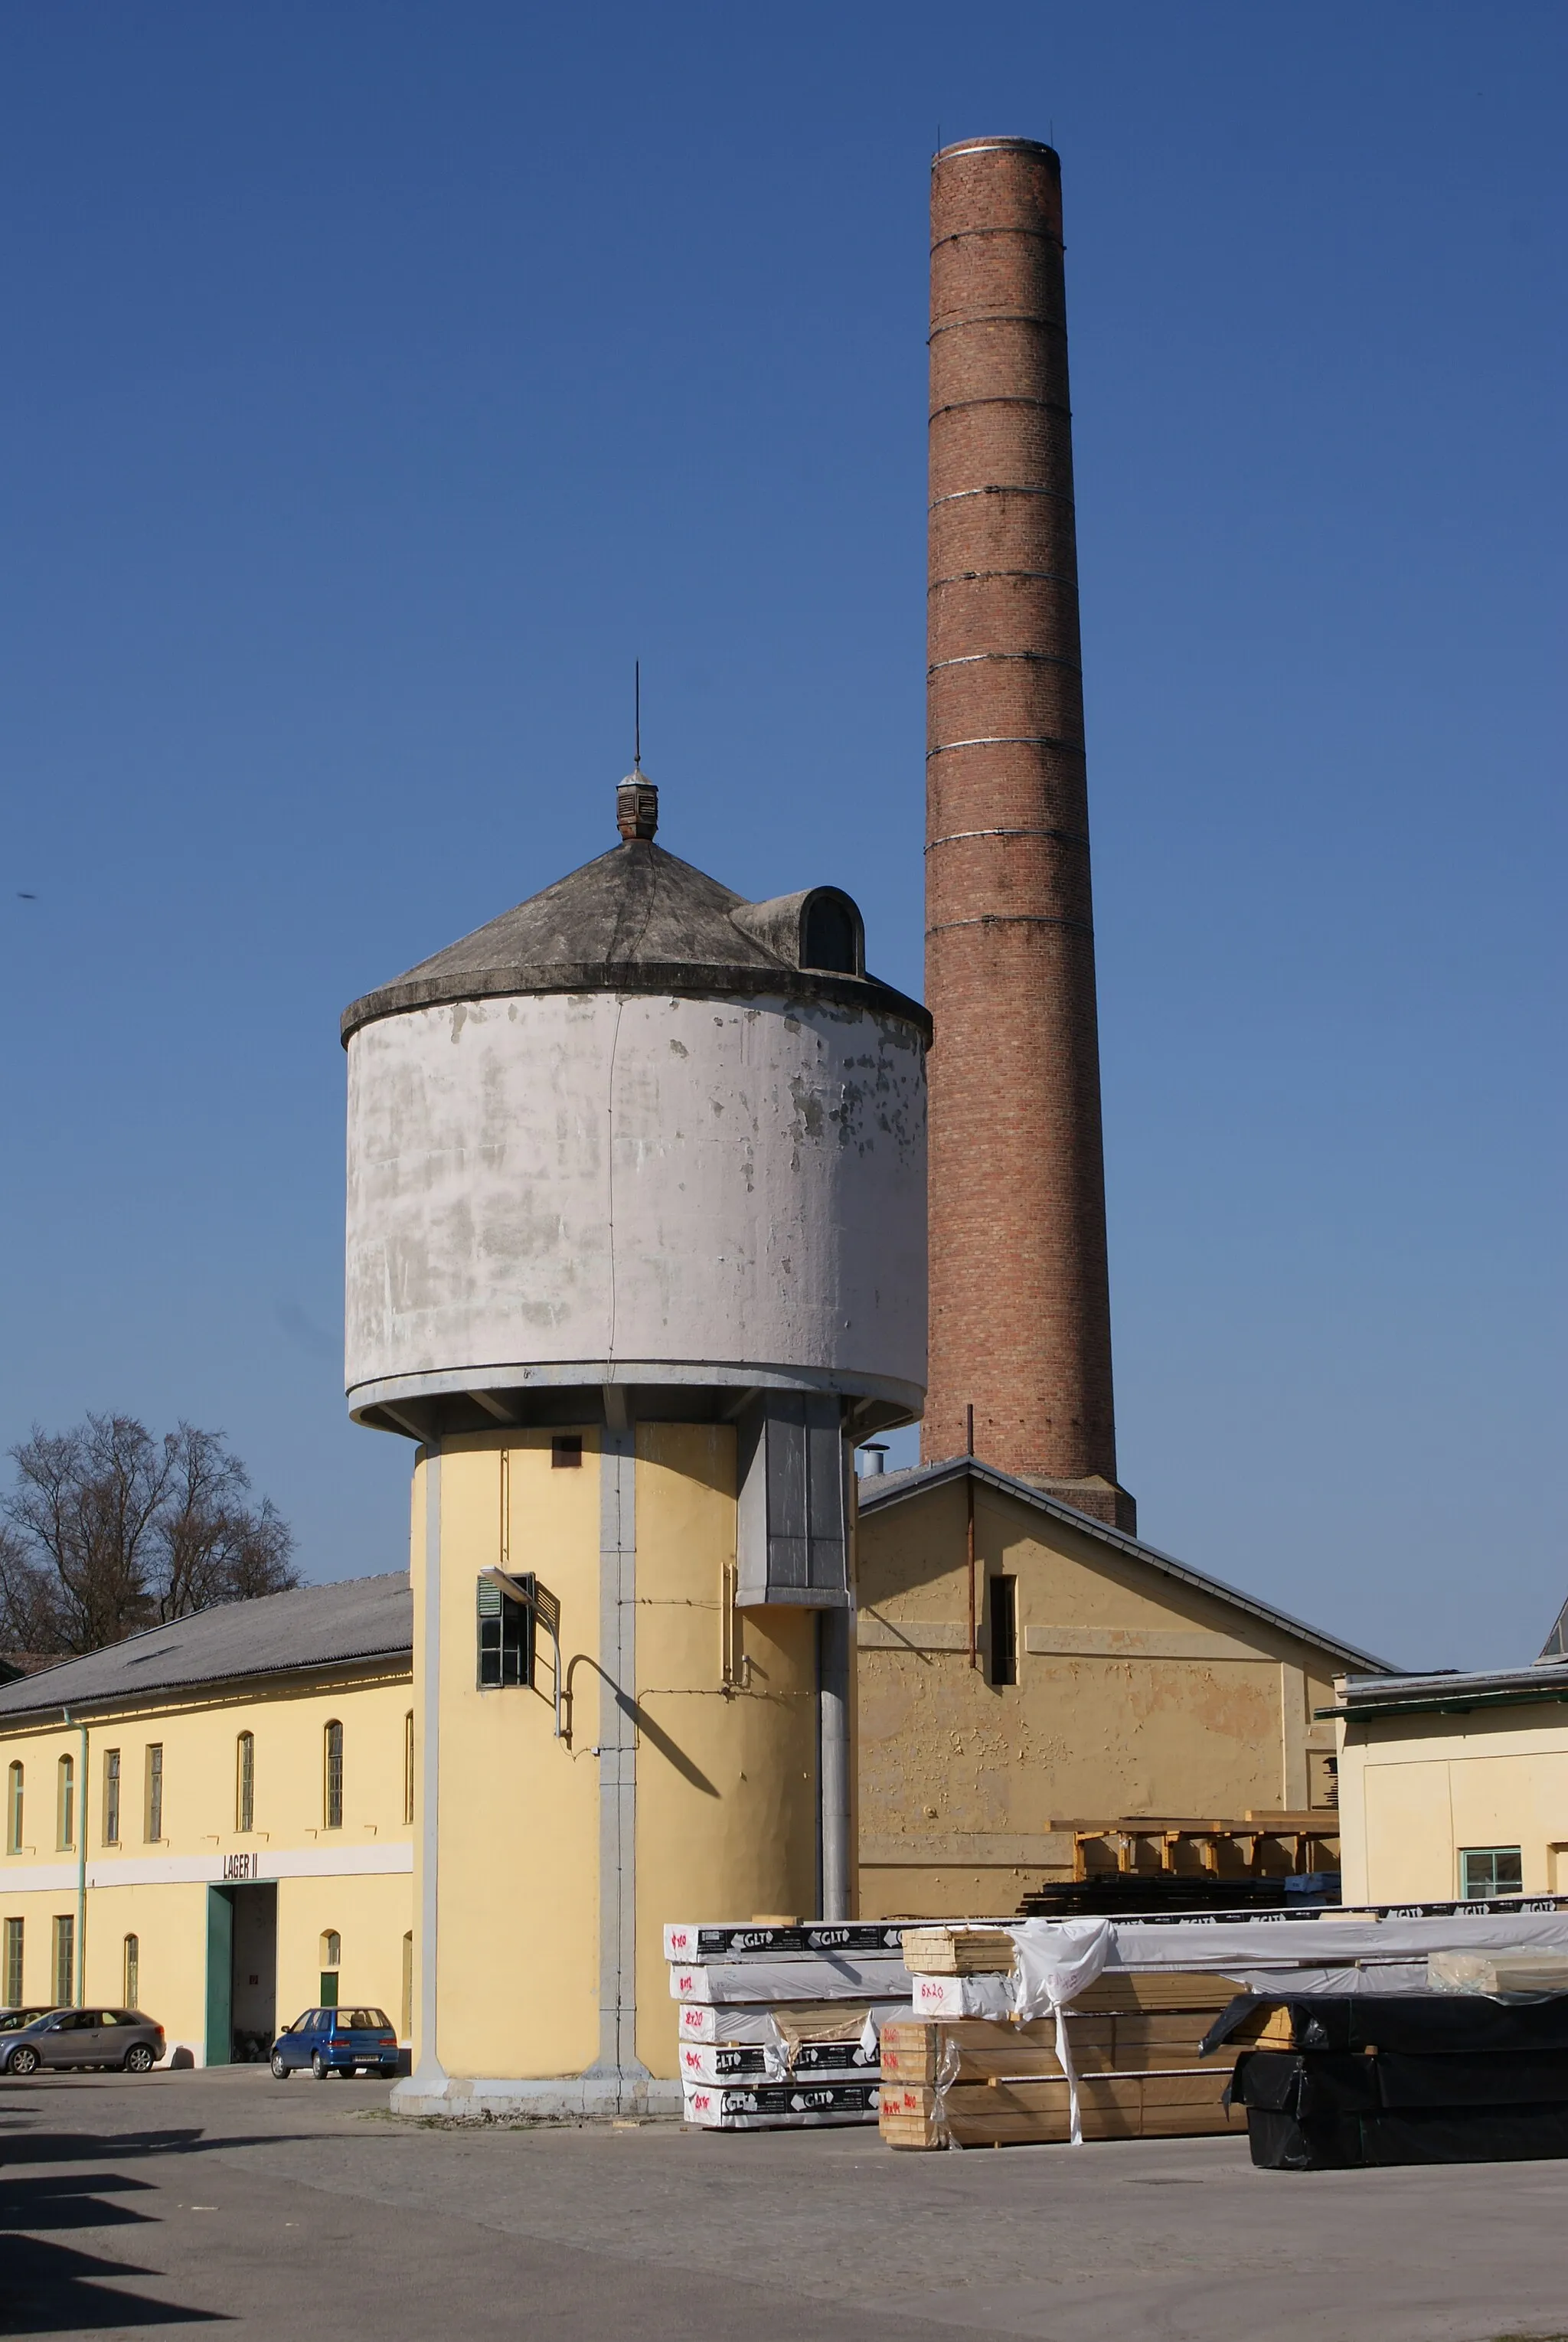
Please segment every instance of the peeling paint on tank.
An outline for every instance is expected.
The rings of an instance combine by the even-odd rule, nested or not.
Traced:
[[[752,1361],[919,1386],[924,1376],[924,1062],[901,1023],[832,1009],[752,1000],[717,1009],[689,998],[560,995],[469,1004],[459,1032],[453,1006],[377,1021],[351,1040],[347,1347],[350,1386],[514,1358],[520,1332],[540,1364],[606,1356],[610,1279],[615,1280],[616,1357]]]

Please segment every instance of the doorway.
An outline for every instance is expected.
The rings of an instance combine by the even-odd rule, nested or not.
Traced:
[[[235,1905],[231,1974],[231,2017],[234,2062],[265,2062],[276,2032],[277,1887],[270,1883],[242,1886],[232,1890]]]
[[[205,2064],[265,2061],[275,2034],[277,1893],[275,1883],[208,1887]]]

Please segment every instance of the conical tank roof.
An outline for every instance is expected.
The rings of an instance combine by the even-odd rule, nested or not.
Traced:
[[[930,1021],[923,1006],[874,977],[803,966],[792,942],[804,929],[792,906],[807,903],[807,895],[758,906],[645,837],[624,842],[351,1005],[342,1017],[343,1040],[373,1020],[445,1003],[523,994],[605,990],[710,994],[769,993],[826,999],[904,1016],[929,1036]]]

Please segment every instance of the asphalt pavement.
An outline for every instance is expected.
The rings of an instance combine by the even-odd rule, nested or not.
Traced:
[[[0,2333],[103,2337],[225,2324],[241,2342],[290,2342],[325,2330],[338,2342],[547,2334],[551,2342],[674,2342],[708,2336],[777,2342],[1024,2337],[1042,2342],[1493,2342],[1497,2337],[1568,2337],[1568,2164],[1522,2164],[1299,2176],[1253,2171],[1243,2141],[1226,2139],[895,2156],[874,2129],[720,2136],[666,2123],[519,2129],[414,2126],[389,2115],[385,2083],[273,2079],[265,2067],[0,2080]]]

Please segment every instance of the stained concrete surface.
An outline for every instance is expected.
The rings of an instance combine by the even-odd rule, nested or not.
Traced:
[[[1471,2342],[1568,2332],[1568,2163],[1297,2176],[1253,2172],[1239,2140],[894,2156],[869,2130],[714,2137],[667,2125],[522,2131],[423,2128],[389,2117],[385,2084],[273,2080],[264,2067],[146,2077],[43,2077],[0,2083],[0,2332],[98,2337],[218,2325],[283,2342],[330,2327],[338,2342],[460,2333],[477,2339],[546,2330],[554,2342],[658,2341],[744,2331],[748,2342],[843,2342],[887,2331],[927,2342],[1005,2335],[1054,2342]]]

